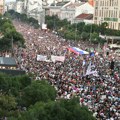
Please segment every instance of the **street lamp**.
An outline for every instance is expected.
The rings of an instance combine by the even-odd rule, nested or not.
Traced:
[[[77,30],[77,23],[75,23],[75,42],[76,40],[77,32],[76,34]]]
[[[89,41],[90,39],[90,45],[91,43],[91,37],[92,29],[92,25],[91,23],[90,32],[90,37]]]
[[[90,32],[90,39],[89,37],[90,44],[91,46],[91,39],[92,29],[92,25],[91,23]],[[89,47],[89,51],[90,53],[90,49]]]

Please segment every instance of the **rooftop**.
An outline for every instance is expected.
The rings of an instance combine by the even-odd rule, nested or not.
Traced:
[[[93,18],[93,14],[89,14],[83,13],[79,15],[75,18],[80,19],[84,19],[91,20]]]
[[[3,66],[16,66],[17,65],[15,59],[10,57],[0,57],[0,65]]]
[[[84,2],[78,2],[80,1],[73,3],[72,2],[65,7],[67,8],[74,8],[82,5],[86,3]]]

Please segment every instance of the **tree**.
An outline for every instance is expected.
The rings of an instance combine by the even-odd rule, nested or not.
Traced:
[[[10,39],[4,37],[0,39],[0,51],[10,50],[11,46],[11,42]]]
[[[24,43],[24,41],[25,41],[22,35],[16,31],[16,30],[11,21],[11,20],[4,16],[3,15],[0,19],[0,33],[4,34],[3,35],[2,39],[1,37],[0,40],[0,49],[1,51],[5,51],[8,50],[8,51],[12,49],[12,44],[16,43],[16,46],[19,41],[23,47]],[[14,14],[13,10],[12,12],[11,10],[11,14]]]
[[[85,32],[82,32],[81,35],[81,39],[84,40],[89,40],[89,33]]]
[[[13,115],[14,117],[14,114],[13,113],[16,108],[17,104],[15,99],[16,98],[10,95],[8,95],[0,94],[0,118],[8,117],[9,116]]]
[[[42,102],[38,102],[34,105],[29,108],[29,110],[24,113],[23,113],[21,117],[19,117],[19,120],[34,120],[32,119],[37,120],[95,120],[95,119],[92,115],[92,114],[87,108],[83,106],[83,107],[80,106],[79,101],[77,98],[75,98],[68,100],[66,100],[62,99],[64,100],[54,101],[50,101],[46,103]]]
[[[105,22],[101,24],[100,27],[100,32],[103,36],[104,35],[106,34],[106,30],[108,26],[108,24],[109,23]]]
[[[26,76],[24,76],[10,77],[12,76],[6,76],[6,74],[0,74],[0,89],[2,94],[11,94],[16,97],[17,96],[19,95],[19,91],[20,91],[31,84],[31,78],[30,80],[29,76],[24,75]]]
[[[97,32],[92,32],[94,33],[91,33],[91,42],[96,43],[100,42],[99,41],[99,34],[95,33]]]
[[[84,26],[83,31],[88,33],[92,33],[93,29],[92,30],[92,25],[90,24],[88,24]]]
[[[80,35],[82,33],[84,28],[85,24],[84,22],[79,22],[81,23],[77,23],[77,29]]]
[[[36,81],[38,82],[34,81],[36,82],[32,82],[32,84],[27,87],[23,90],[22,95],[21,97],[23,102],[23,106],[26,106],[27,107],[31,105],[34,105],[36,102],[41,101],[47,102],[49,100],[55,100],[56,94],[56,93],[55,89],[51,86],[45,81]]]

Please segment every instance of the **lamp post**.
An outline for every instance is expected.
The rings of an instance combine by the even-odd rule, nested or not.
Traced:
[[[75,42],[76,40],[77,32],[76,34],[77,30],[77,23],[75,23]]]
[[[13,44],[13,36],[11,39],[11,51],[13,57],[14,55]]]
[[[91,37],[92,29],[92,25],[91,23],[90,32],[90,37],[89,42],[90,40],[90,46],[91,44]],[[90,53],[90,49],[89,47],[89,51]]]

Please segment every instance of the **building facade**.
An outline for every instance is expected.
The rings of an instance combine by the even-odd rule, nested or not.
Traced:
[[[3,14],[4,12],[4,4],[5,0],[0,0],[0,14]]]
[[[45,19],[44,21],[45,17],[45,12],[42,7],[42,0],[25,0],[24,3],[24,7],[25,13],[26,13],[28,17],[32,17],[38,20],[38,21],[41,26],[43,22],[44,24]]]
[[[24,2],[20,1],[17,1],[16,4],[15,11],[21,14],[22,13],[24,12]]]
[[[70,2],[70,3],[66,5],[61,8],[61,19],[68,19],[66,20],[71,21],[71,24],[74,23],[78,22],[76,21],[76,17],[83,13],[88,14],[93,14],[94,12],[94,7],[90,4],[88,2],[84,2],[76,1],[74,2]]]
[[[108,28],[119,30],[120,30],[120,0],[95,0],[94,3],[95,1],[94,8],[95,6],[94,19],[94,23],[99,25],[100,24],[104,22],[107,22],[108,24]]]
[[[78,22],[80,20],[76,20],[76,17],[81,14],[84,13],[89,14],[93,14],[94,12],[94,7],[88,2],[81,2],[78,0],[71,0],[69,1],[59,2],[55,4],[51,4],[48,8],[47,6],[46,15],[51,15],[49,16],[56,15],[57,15],[59,19],[64,20],[62,19],[66,19],[72,23],[70,24]],[[93,23],[93,20],[92,21]]]
[[[16,6],[15,8],[16,4],[16,2],[9,2],[5,4],[5,12],[7,12],[9,10],[15,10]]]

